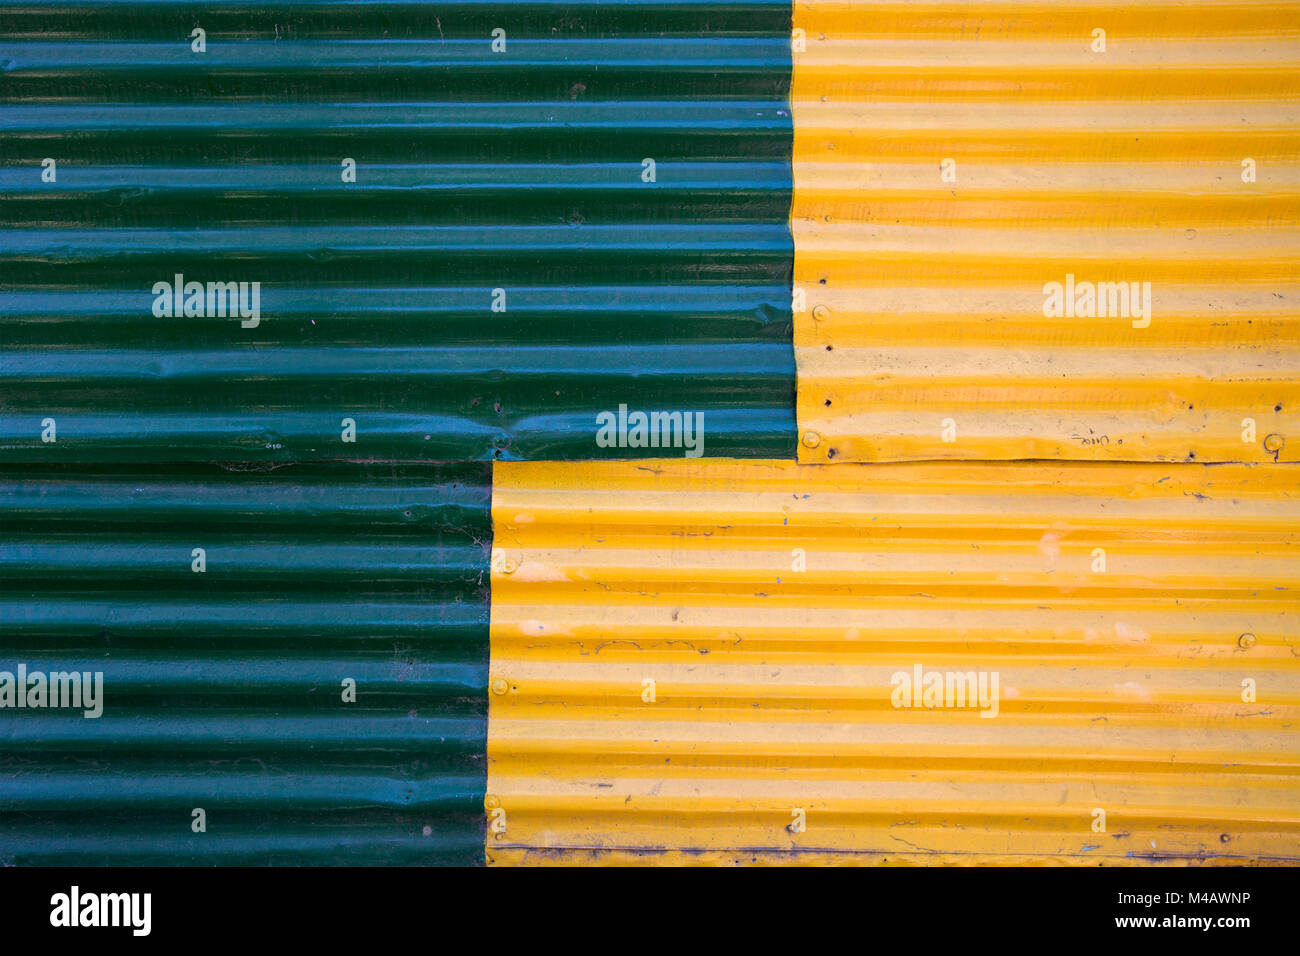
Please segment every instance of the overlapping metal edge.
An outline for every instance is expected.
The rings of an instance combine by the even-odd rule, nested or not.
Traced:
[[[502,463],[494,468],[487,860],[494,864],[583,862],[1188,864],[1300,862],[1300,642],[1294,587],[1300,565],[1300,472],[1288,466],[1092,463],[810,465],[664,460],[634,463]],[[894,706],[895,674],[933,671],[1000,675],[998,706]]]
[[[1296,461],[1300,451],[1292,426],[1300,401],[1300,24],[1294,3],[1223,0],[1137,3],[797,1],[794,5],[795,335],[799,372],[800,460],[1029,459]],[[1088,284],[1150,282],[1150,308],[1141,316],[1108,293],[1105,317],[1080,317],[1049,301],[1051,282],[1070,287],[1082,311]]]
[[[3,467],[0,476],[0,671],[99,673],[99,717],[74,708],[0,707],[0,865],[482,864],[488,650],[489,465],[398,466],[349,464],[277,466],[251,472],[214,466]]]
[[[0,445],[7,460],[53,461],[579,458],[660,454],[657,449],[597,444],[600,412],[664,410],[704,414],[704,455],[794,455],[794,360],[791,342],[789,5],[768,0],[692,3],[271,3],[210,6],[195,2],[29,3],[7,5],[0,23]],[[246,316],[167,315],[168,295],[154,290],[181,275],[184,283],[247,282]],[[355,182],[344,182],[343,160],[355,161]]]

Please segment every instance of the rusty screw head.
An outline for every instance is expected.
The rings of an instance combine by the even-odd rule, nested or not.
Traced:
[[[1252,633],[1243,633],[1239,638],[1238,643],[1240,648],[1248,649],[1256,644],[1257,640],[1256,636]]]

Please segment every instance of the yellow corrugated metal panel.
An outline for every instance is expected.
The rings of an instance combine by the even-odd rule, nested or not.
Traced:
[[[913,2],[812,2],[794,4],[794,139],[795,339],[800,382],[801,461],[1036,458],[1233,461],[1300,461],[1300,437],[1290,434],[1300,397],[1300,20],[1296,2]],[[1062,316],[1066,282],[1073,282],[1076,301],[1106,282],[1150,284],[1149,307],[1125,317],[1118,287],[1104,287],[1107,317]],[[1060,304],[1048,301],[1053,281],[1063,286]]]
[[[490,862],[1055,862],[1072,863],[1300,861],[1300,636],[1294,584],[1300,572],[1300,470],[1285,465],[936,463],[810,465],[677,460],[630,463],[496,463],[494,477],[487,857]],[[983,673],[989,690],[984,707],[895,707],[896,673]]]

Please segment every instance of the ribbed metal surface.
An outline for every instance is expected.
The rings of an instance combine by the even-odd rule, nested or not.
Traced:
[[[1300,459],[1293,423],[1300,396],[1300,22],[1294,2],[1243,0],[1053,3],[828,2],[799,0],[793,10],[807,50],[793,54],[796,286],[807,298],[796,317],[801,461],[1027,458],[1291,462]],[[1087,317],[1086,283],[1150,283],[1147,314],[1126,316],[1107,288],[1105,316]],[[1049,304],[1047,284],[1075,282],[1075,311]]]
[[[103,672],[103,716],[86,718],[78,709],[0,709],[0,864],[375,864],[482,863],[485,764],[489,511],[488,466],[296,466],[251,472],[210,466],[0,469],[0,672]],[[206,833],[192,831],[195,808],[206,811]],[[343,702],[345,679],[356,681],[355,702]],[[194,548],[204,549],[204,571],[195,571]]]
[[[487,807],[504,813],[504,831],[486,837],[489,862],[938,862],[1107,864],[1300,861],[1300,638],[1293,585],[1300,570],[1300,471],[1288,466],[1089,463],[814,465],[662,462],[651,465],[510,463],[495,467],[492,645]],[[934,671],[999,675],[998,708],[894,707],[894,674]],[[1246,679],[1255,681],[1255,700],[1244,700]]]
[[[596,414],[619,409],[703,412],[706,455],[794,455],[794,359],[791,344],[789,5],[771,0],[693,3],[278,3],[250,5],[122,2],[9,4],[0,16],[0,448],[10,460],[154,460],[459,459],[638,456],[643,450],[597,446]],[[258,317],[155,316],[155,282],[261,282]],[[191,30],[206,30],[206,52],[192,52]],[[43,159],[57,160],[55,182],[42,181]],[[343,160],[356,161],[356,182],[343,182]],[[55,441],[42,441],[46,418],[55,420]],[[344,441],[345,418],[355,421],[355,444]]]

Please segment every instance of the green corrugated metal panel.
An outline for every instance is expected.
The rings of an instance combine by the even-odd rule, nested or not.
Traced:
[[[485,764],[490,476],[487,466],[288,465],[251,472],[213,466],[0,469],[0,672],[102,672],[102,717],[83,717],[84,710],[0,708],[0,864],[481,864]],[[193,832],[193,809],[206,811],[206,833]],[[343,702],[343,681],[356,680],[356,702]],[[204,550],[204,571],[194,571],[196,547]]]
[[[0,12],[0,342],[0,448],[11,460],[494,459],[639,455],[637,449],[597,447],[595,415],[619,408],[704,412],[706,456],[794,455],[794,361],[790,338],[790,8],[788,2],[452,3],[52,3],[24,0]],[[187,283],[248,282],[261,284],[256,316],[155,316],[155,285],[180,274]],[[356,161],[356,182],[343,182],[343,160]],[[205,30],[205,52],[193,51],[193,29]],[[355,445],[343,440],[345,418],[355,420]],[[44,159],[56,160],[54,182],[42,179]],[[493,30],[504,30],[504,51],[493,52]],[[645,158],[656,161],[654,182],[643,176]]]

